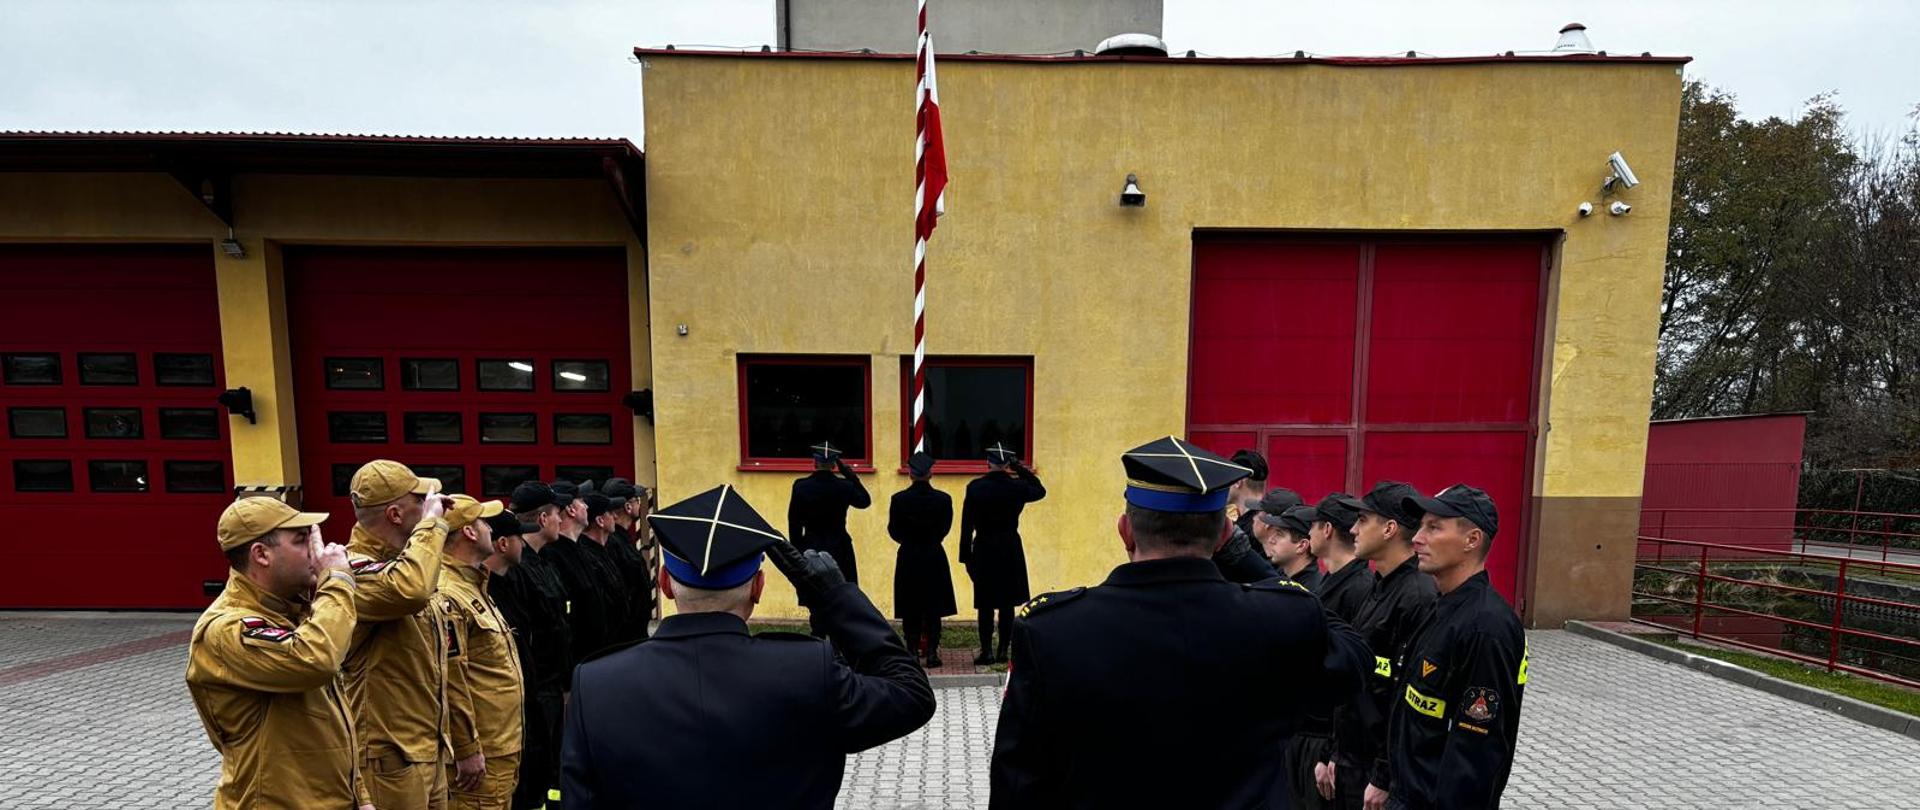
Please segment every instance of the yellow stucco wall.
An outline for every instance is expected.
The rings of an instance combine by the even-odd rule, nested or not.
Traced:
[[[596,179],[482,179],[283,175],[242,175],[234,180],[235,235],[247,251],[244,259],[230,259],[216,247],[227,235],[225,226],[165,175],[124,173],[0,174],[0,240],[44,242],[204,242],[213,253],[219,294],[226,383],[230,386],[253,390],[259,424],[230,419],[236,484],[277,486],[301,483],[279,246],[286,244],[348,244],[428,246],[621,246],[627,250],[635,380],[641,388],[649,384],[644,250],[619,210],[607,182]],[[652,425],[635,418],[636,477],[652,482]]]
[[[1125,557],[1112,529],[1123,482],[1117,454],[1140,441],[1184,430],[1192,234],[1198,228],[1333,230],[1559,230],[1549,375],[1536,497],[1636,498],[1640,489],[1681,77],[1675,63],[1519,64],[1384,67],[1105,63],[1043,64],[949,60],[939,68],[952,183],[929,258],[929,351],[938,354],[1007,354],[1035,356],[1034,458],[1052,497],[1028,510],[1024,530],[1035,591],[1096,582]],[[646,55],[644,60],[654,358],[663,503],[730,480],[778,526],[794,474],[740,473],[735,363],[738,353],[847,353],[873,356],[873,433],[879,474],[865,476],[877,505],[851,520],[866,590],[887,608],[894,550],[885,536],[885,500],[899,488],[899,356],[911,352],[912,61]],[[1598,203],[1608,153],[1626,153],[1644,184],[1619,196],[1636,206],[1629,217],[1576,217],[1581,200]],[[1132,171],[1150,197],[1144,209],[1116,206],[1117,190]],[[797,615],[783,584],[769,590],[766,613]],[[955,568],[963,611],[970,603],[967,578]],[[958,499],[965,477],[937,481]]]

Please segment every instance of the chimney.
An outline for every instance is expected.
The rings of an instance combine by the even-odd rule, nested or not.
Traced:
[[[1576,22],[1567,24],[1560,30],[1558,41],[1554,47],[1552,52],[1569,54],[1586,53],[1593,53],[1594,50],[1586,34],[1586,27],[1582,24]]]

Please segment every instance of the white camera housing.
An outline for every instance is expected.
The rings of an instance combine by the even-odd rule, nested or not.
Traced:
[[[1638,185],[1639,181],[1624,158],[1618,151],[1609,155],[1608,162],[1613,174],[1605,183],[1605,190],[1612,191],[1617,183],[1627,188],[1632,188]]]
[[[1609,213],[1614,216],[1622,216],[1627,214],[1632,210],[1632,206],[1622,201],[1615,201],[1609,205]]]
[[[1594,210],[1591,202],[1584,201],[1577,207],[1578,215],[1583,218],[1591,216]]]

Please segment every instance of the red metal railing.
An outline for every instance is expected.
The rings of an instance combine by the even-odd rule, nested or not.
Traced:
[[[1733,646],[1743,647],[1884,681],[1920,688],[1920,598],[1906,595],[1920,592],[1920,565],[1717,543],[1641,536],[1633,590],[1634,621]]]
[[[1640,534],[1651,537],[1754,547],[1775,551],[1790,550],[1888,564],[1920,564],[1920,514],[1801,508],[1649,508],[1642,511]]]

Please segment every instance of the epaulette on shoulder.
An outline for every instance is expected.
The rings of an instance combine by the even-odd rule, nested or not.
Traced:
[[[1308,588],[1293,580],[1285,577],[1278,578],[1252,583],[1242,583],[1243,590],[1306,595],[1313,594]]]
[[[584,664],[643,643],[648,640],[643,638],[631,641],[619,643],[607,646],[584,657],[580,662]]]
[[[1016,616],[1024,618],[1035,612],[1054,608],[1064,603],[1077,598],[1087,592],[1087,587],[1077,587],[1070,590],[1043,594],[1018,607],[1016,611]]]

